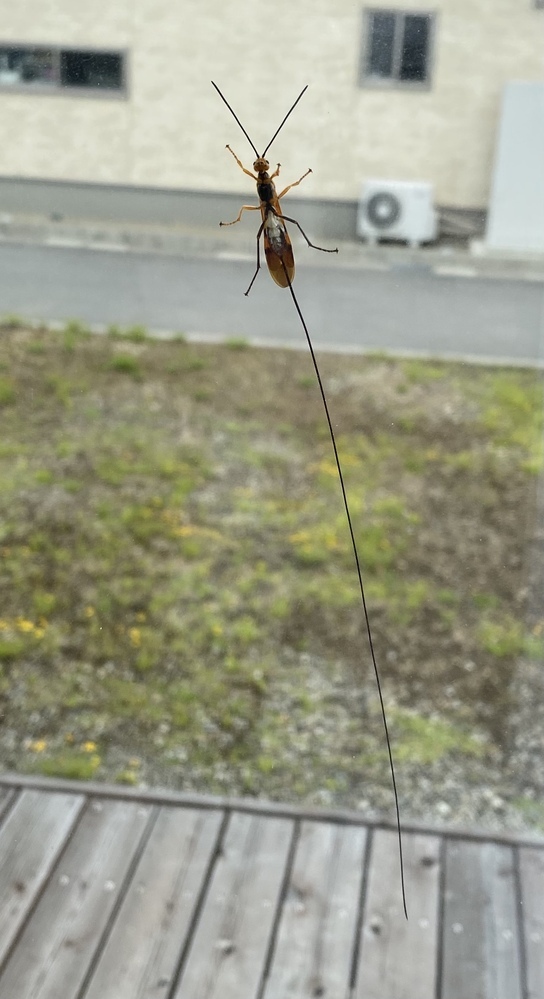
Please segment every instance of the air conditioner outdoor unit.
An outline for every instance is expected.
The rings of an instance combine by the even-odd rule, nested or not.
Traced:
[[[406,241],[409,245],[414,246],[435,240],[438,232],[438,219],[433,204],[433,189],[431,184],[423,182],[369,180],[364,183],[358,209],[357,224],[357,234],[370,242],[386,239]]]

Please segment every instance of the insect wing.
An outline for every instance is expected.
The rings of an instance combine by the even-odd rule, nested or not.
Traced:
[[[273,250],[267,237],[265,235],[264,242],[265,254],[268,268],[271,276],[277,285],[284,288],[289,286],[294,277],[295,269],[293,253],[291,247],[286,247],[281,257]]]
[[[264,234],[264,246],[266,259],[269,272],[276,284],[283,288],[288,287],[294,278],[295,272],[295,265],[292,244],[284,228],[284,238],[281,248],[281,253],[274,249],[265,227]]]

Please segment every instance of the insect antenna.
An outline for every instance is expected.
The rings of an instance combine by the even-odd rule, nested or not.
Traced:
[[[240,120],[214,81],[210,81],[223,101],[233,116],[254,151],[257,158],[259,158],[259,154],[255,146],[241,122]]]
[[[260,158],[260,155],[240,120],[214,81],[211,82],[215,89],[231,113],[254,151],[257,158]],[[263,158],[298,103],[309,86],[307,84],[301,92],[285,116],[261,155]]]
[[[262,153],[262,157],[264,158],[268,150],[283,127],[285,123],[301,99],[305,92],[308,88],[308,85],[306,85],[301,92],[287,113],[271,139]]]
[[[382,717],[386,740],[395,806],[399,853],[401,886],[404,914],[408,918],[405,882],[400,810],[390,737],[376,656],[365,594],[361,565],[354,532],[344,479],[330,413],[322,380],[310,335],[285,265],[282,260],[283,268],[294,305],[304,330],[314,369],[326,417],[337,469],[358,579],[367,637],[378,691]]]

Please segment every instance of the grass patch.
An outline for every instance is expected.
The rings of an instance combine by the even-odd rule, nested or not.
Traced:
[[[67,751],[54,754],[48,757],[37,759],[32,766],[31,771],[45,776],[76,780],[89,780],[95,777],[100,764],[99,757],[76,752]]]
[[[383,730],[367,684],[368,655],[351,545],[322,409],[308,357],[292,351],[249,351],[237,340],[218,346],[151,340],[142,326],[99,337],[73,321],[57,334],[11,325],[4,328],[0,401],[6,383],[0,451],[0,578],[4,595],[0,625],[0,687],[16,750],[4,747],[4,764],[61,776],[90,777],[286,797],[327,795],[352,804],[361,780],[384,774]],[[386,691],[394,691],[401,766],[437,763],[451,753],[479,761],[483,745],[465,734],[475,728],[498,742],[507,722],[511,678],[517,657],[542,654],[541,635],[525,631],[521,564],[534,497],[542,386],[538,373],[489,371],[462,366],[326,355],[321,364],[346,481],[376,649]],[[85,742],[100,744],[100,753],[81,749]]]
[[[483,757],[488,750],[483,742],[460,728],[439,719],[427,719],[417,715],[399,711],[394,711],[391,716],[398,734],[395,744],[395,756],[399,761],[408,760],[424,765],[430,765],[438,762],[452,752],[479,758]]]
[[[143,376],[141,367],[138,360],[133,356],[125,354],[117,354],[108,361],[108,367],[111,371],[124,374],[129,375],[136,380],[141,380]]]
[[[16,399],[16,387],[12,380],[8,377],[0,376],[0,407],[8,406],[14,403]]]

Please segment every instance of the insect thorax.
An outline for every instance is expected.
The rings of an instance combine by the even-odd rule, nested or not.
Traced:
[[[261,180],[257,183],[257,191],[260,201],[266,203],[270,203],[273,199],[275,195],[275,190],[273,182],[272,182],[268,178]]]

